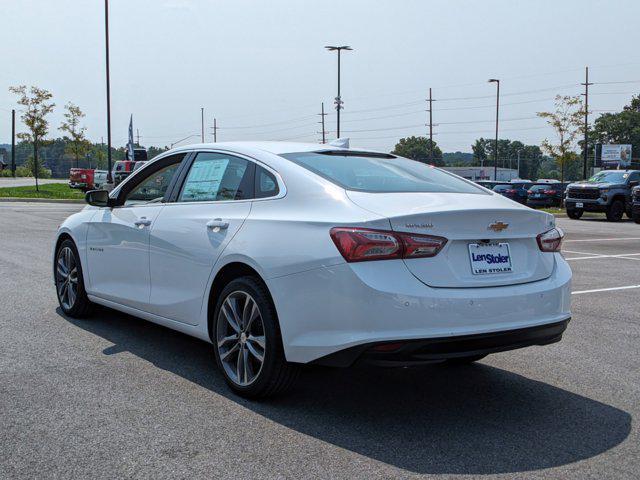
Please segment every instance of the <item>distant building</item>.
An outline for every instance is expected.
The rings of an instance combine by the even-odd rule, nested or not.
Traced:
[[[514,169],[502,168],[498,168],[497,175],[497,179],[494,179],[494,168],[491,167],[468,166],[470,167],[440,167],[445,170],[465,178],[473,181],[480,180],[486,180],[509,181],[518,177],[518,171]]]

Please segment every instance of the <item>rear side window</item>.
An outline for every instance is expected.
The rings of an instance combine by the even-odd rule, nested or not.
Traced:
[[[253,164],[244,159],[220,153],[202,152],[197,154],[188,174],[178,200],[180,202],[218,201],[241,200],[253,197]]]
[[[260,166],[256,166],[255,183],[255,198],[266,198],[278,195],[279,191],[277,180],[273,174]]]
[[[339,151],[330,151],[326,152],[306,152],[282,154],[282,156],[344,188],[350,190],[378,193],[405,192],[439,192],[487,194],[474,184],[444,171],[420,162],[390,155],[350,152],[343,154]]]

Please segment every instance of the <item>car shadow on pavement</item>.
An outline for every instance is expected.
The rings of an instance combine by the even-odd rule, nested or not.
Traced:
[[[624,411],[536,380],[480,363],[463,367],[432,366],[408,369],[337,369],[314,367],[305,368],[295,387],[287,395],[261,402],[248,401],[236,396],[229,391],[215,365],[210,344],[109,309],[99,309],[91,319],[78,320],[65,317],[58,308],[58,314],[73,324],[115,344],[102,352],[107,355],[128,352],[229,399],[258,414],[296,431],[381,462],[421,474],[491,474],[529,471],[569,464],[598,455],[620,444],[630,434],[631,416]]]

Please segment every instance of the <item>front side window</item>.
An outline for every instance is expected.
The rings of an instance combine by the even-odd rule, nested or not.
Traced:
[[[221,153],[202,152],[197,154],[188,174],[178,200],[180,202],[220,201],[237,200],[252,198],[253,190],[253,163],[237,157]]]
[[[405,192],[431,192],[487,194],[483,190],[474,184],[459,178],[447,172],[420,162],[390,155],[382,154],[372,154],[349,151],[343,152],[339,151],[283,153],[282,156],[348,190],[362,191],[378,193]]]
[[[170,184],[173,177],[176,173],[180,163],[178,162],[165,167],[152,174],[137,185],[126,195],[124,205],[133,205],[154,202],[158,202],[162,200]]]

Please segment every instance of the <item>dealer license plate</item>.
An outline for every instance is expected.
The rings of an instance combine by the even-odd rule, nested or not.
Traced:
[[[506,273],[512,272],[512,267],[508,243],[492,243],[484,244],[473,243],[468,245],[472,272],[475,275],[487,274]]]
[[[577,207],[575,208],[583,208],[584,206],[583,202],[576,202],[575,206]]]

